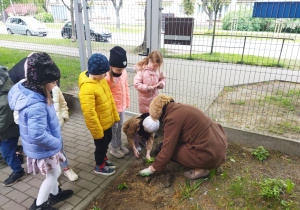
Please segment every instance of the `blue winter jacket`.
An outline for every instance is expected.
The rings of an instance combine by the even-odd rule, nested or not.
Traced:
[[[56,154],[61,150],[62,146],[61,130],[59,124],[57,116],[53,105],[48,105],[45,97],[24,87],[22,83],[18,83],[12,87],[8,94],[8,98],[9,104],[11,109],[15,111],[19,111],[19,126],[21,139],[24,151],[27,156],[31,158],[38,159],[42,159],[50,157]]]

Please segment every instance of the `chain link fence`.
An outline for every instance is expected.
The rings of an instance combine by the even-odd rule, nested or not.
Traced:
[[[162,12],[161,51],[164,57],[163,70],[167,77],[167,86],[160,92],[174,96],[175,101],[190,104],[198,107],[216,121],[223,125],[271,135],[277,135],[300,140],[299,105],[300,89],[299,85],[300,77],[299,71],[300,67],[299,51],[300,47],[300,22],[298,18],[279,18],[253,17],[254,10],[254,1],[240,1],[222,2],[219,6],[217,15],[210,11],[211,5],[205,5],[204,1],[196,1],[192,10],[194,14],[186,15],[187,11],[182,2],[178,1],[162,1]],[[71,8],[70,2],[50,1],[45,4],[35,2],[27,3],[31,5],[25,14],[20,14],[17,8],[25,8],[25,5],[18,6],[14,3],[14,9],[6,5],[7,15],[16,17],[33,16],[46,27],[47,35],[43,37],[42,25],[29,30],[37,30],[28,32],[8,31],[7,24],[0,23],[0,64],[10,68],[33,51],[44,51],[49,53],[62,71],[61,86],[62,90],[69,93],[78,94],[77,80],[81,71],[76,33],[72,34]],[[128,82],[130,87],[131,107],[127,110],[138,114],[138,101],[137,92],[133,86],[133,80],[135,73],[131,67],[145,57],[138,55],[147,52],[145,31],[147,20],[145,19],[146,1],[123,1],[121,6],[110,1],[88,1],[90,25],[91,29],[90,35],[93,53],[102,53],[109,58],[109,50],[116,45],[122,46],[127,51],[128,59]],[[167,17],[184,18],[194,18],[190,45],[184,45],[178,42],[171,43],[164,40],[176,39],[165,32]],[[184,33],[189,29],[179,24],[178,28],[172,27],[174,31]],[[37,36],[31,36],[36,32],[42,32]]]

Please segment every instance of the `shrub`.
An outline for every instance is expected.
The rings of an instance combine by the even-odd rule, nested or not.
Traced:
[[[238,19],[238,25],[237,30],[240,31],[264,31],[268,29],[273,20],[274,19],[257,18],[253,18],[252,15],[252,11],[250,10],[244,9],[240,9],[240,10],[228,12],[224,17],[222,20],[223,26],[222,24],[222,29],[225,30],[229,30],[231,29],[231,25],[234,18]]]
[[[40,13],[35,17],[41,22],[48,23],[52,23],[54,22],[53,15],[48,13]]]
[[[269,156],[269,152],[265,149],[264,148],[263,146],[259,146],[257,149],[253,149],[251,150],[252,152],[251,154],[257,159],[261,161],[265,160]]]

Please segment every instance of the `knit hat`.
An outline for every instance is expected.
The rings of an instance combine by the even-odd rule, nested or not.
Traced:
[[[155,133],[159,128],[159,123],[158,119],[157,121],[155,121],[150,117],[152,116],[149,116],[145,118],[143,122],[144,130],[149,133]]]
[[[8,68],[3,66],[0,66],[0,87],[1,89],[3,85],[7,80],[9,76],[8,75]]]
[[[110,66],[116,67],[119,68],[126,68],[127,66],[127,59],[126,52],[122,47],[116,46],[110,50],[110,55],[109,62]]]
[[[109,65],[107,58],[103,55],[99,53],[96,53],[91,56],[88,61],[88,73],[94,75],[100,75],[105,73],[109,71],[110,68]]]
[[[39,85],[43,85],[58,80],[60,77],[60,70],[51,58],[47,53],[35,53],[31,55],[30,55],[27,60],[27,80],[30,84]]]

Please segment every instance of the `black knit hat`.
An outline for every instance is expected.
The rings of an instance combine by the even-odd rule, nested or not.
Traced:
[[[126,68],[127,66],[127,59],[126,52],[122,47],[116,46],[110,50],[110,55],[109,62],[110,66],[120,68]]]
[[[27,67],[28,65],[27,72],[27,81],[31,84],[39,85],[43,85],[58,80],[60,77],[60,70],[51,58],[47,53],[33,53],[27,60]]]

